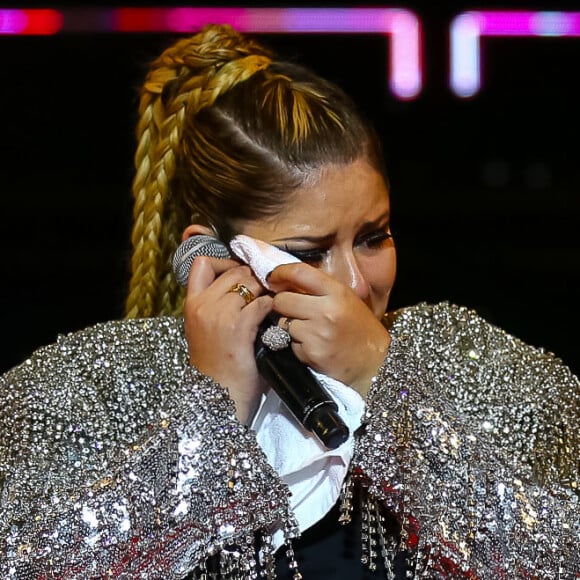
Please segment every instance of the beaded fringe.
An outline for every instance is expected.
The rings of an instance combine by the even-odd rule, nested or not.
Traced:
[[[188,575],[186,580],[256,580],[263,579],[272,580],[276,579],[274,550],[271,535],[266,533],[249,534],[233,545],[225,546],[207,558],[192,572]],[[302,580],[302,576],[299,571],[292,544],[292,540],[295,535],[295,530],[288,526],[284,533],[285,540],[284,544],[289,567],[293,574],[293,580]]]
[[[380,557],[385,571],[385,580],[395,580],[394,560],[403,550],[399,537],[395,534],[380,501],[371,496],[360,480],[349,474],[345,480],[341,492],[339,524],[344,525],[351,524],[354,507],[358,506],[361,516],[361,541],[362,547],[361,564],[371,571],[376,571]],[[188,580],[275,580],[275,558],[271,536],[267,534],[249,534],[239,544],[225,547],[219,552],[209,558],[192,573],[188,576]],[[285,532],[285,553],[293,580],[302,580],[292,543],[294,532],[288,528]],[[413,578],[414,558],[407,556],[407,578]]]
[[[381,502],[369,494],[367,488],[360,480],[348,474],[341,491],[341,499],[339,523],[347,526],[352,520],[352,513],[357,501],[361,516],[361,540],[362,548],[361,563],[371,571],[377,571],[379,556],[384,566],[386,580],[395,580],[395,573],[394,562],[397,555],[404,551],[397,533],[393,533],[392,522],[387,522],[387,513]],[[414,558],[409,555],[406,559],[407,577],[412,579],[415,566]]]

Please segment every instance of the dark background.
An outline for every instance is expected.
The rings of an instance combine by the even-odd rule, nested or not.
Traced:
[[[262,36],[273,48],[343,85],[375,123],[383,137],[391,180],[394,227],[399,254],[399,275],[391,306],[398,307],[422,301],[448,300],[473,307],[493,322],[530,343],[555,352],[580,373],[578,294],[580,287],[580,165],[578,161],[580,38],[497,38],[484,40],[484,90],[470,100],[460,100],[448,89],[448,27],[453,16],[466,9],[515,8],[580,11],[580,5],[545,4],[403,2],[390,5],[414,9],[423,21],[425,40],[425,87],[417,101],[399,102],[386,90],[385,62],[389,43],[374,35],[312,36]],[[52,342],[58,333],[69,332],[99,321],[121,317],[128,276],[132,165],[138,89],[148,62],[176,37],[156,34],[63,34],[50,37],[1,37],[0,241],[2,249],[2,342],[0,372],[14,365],[40,345]]]

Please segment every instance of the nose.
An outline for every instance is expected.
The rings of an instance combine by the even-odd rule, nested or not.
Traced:
[[[360,299],[364,301],[369,297],[370,291],[370,286],[353,252],[348,252],[341,256],[335,272],[335,277],[344,284],[351,288]]]

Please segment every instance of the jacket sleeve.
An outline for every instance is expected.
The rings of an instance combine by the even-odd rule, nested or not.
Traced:
[[[576,578],[580,571],[580,510],[578,492],[580,386],[577,378],[555,357],[523,344],[466,309],[443,304],[435,306],[422,305],[400,313],[392,325],[393,345],[368,397],[366,428],[359,441],[354,461],[354,471],[369,489],[371,496],[385,503],[401,525],[401,548],[411,553],[418,578]]]
[[[241,574],[252,566],[255,553],[254,532],[262,534],[266,556],[270,529],[284,522],[288,536],[293,533],[293,521],[288,511],[288,491],[270,467],[251,430],[239,423],[226,390],[187,365],[180,325],[173,319],[110,322],[60,339],[58,343],[43,349],[0,379],[0,527],[0,577],[21,579],[54,578],[182,578],[214,554],[219,554],[222,568],[233,567]]]

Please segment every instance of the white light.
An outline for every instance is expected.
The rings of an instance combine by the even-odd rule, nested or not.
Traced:
[[[463,13],[452,21],[450,39],[450,85],[453,92],[457,95],[464,98],[472,96],[479,91],[481,85],[480,70],[480,20],[477,13]]]

